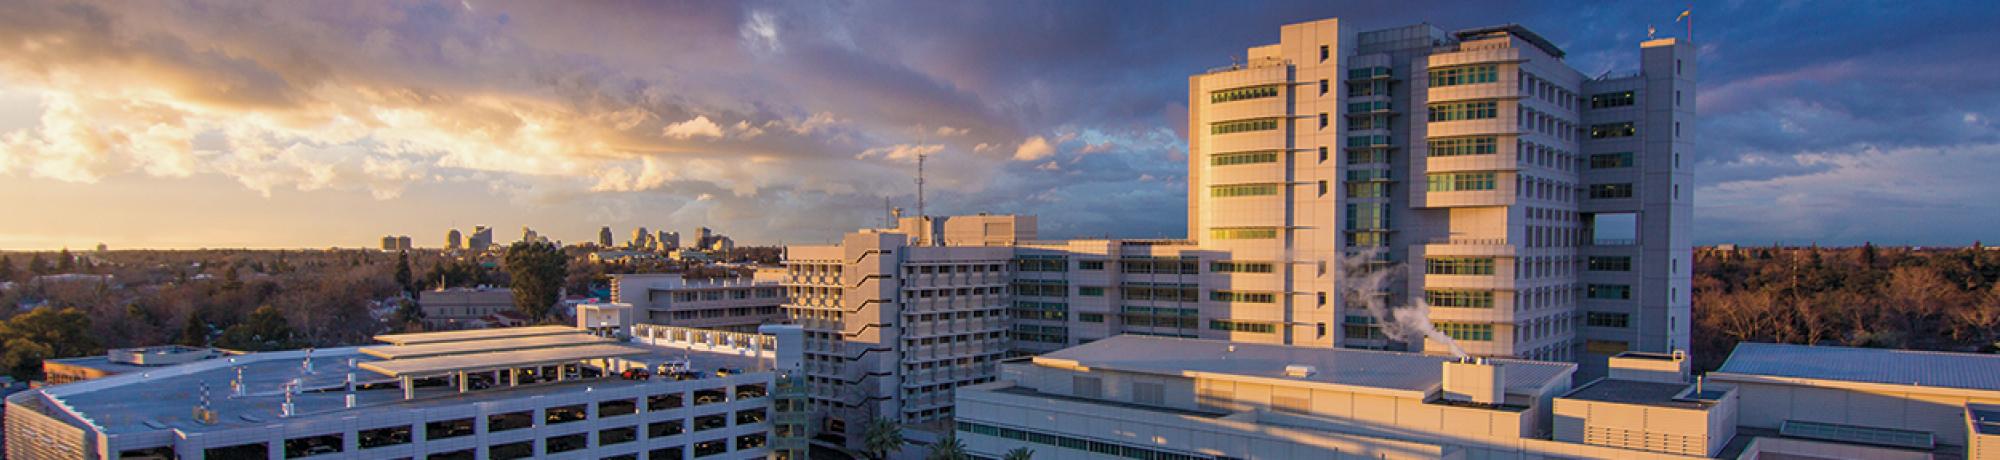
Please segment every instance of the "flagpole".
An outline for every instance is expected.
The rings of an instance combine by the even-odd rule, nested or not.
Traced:
[[[1690,1],[1686,11],[1688,12],[1687,19],[1687,38],[1691,45],[1693,41],[1692,26],[1693,21],[1691,12],[1692,10],[1692,1]]]

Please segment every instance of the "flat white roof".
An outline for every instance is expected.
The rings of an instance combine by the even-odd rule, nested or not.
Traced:
[[[359,350],[363,353],[385,359],[408,359],[448,355],[575,346],[615,342],[615,340],[571,331],[573,333],[563,334],[446,342],[435,342],[406,345],[388,345],[364,347]]]
[[[1118,335],[1075,347],[1044,354],[1033,359],[1038,363],[1057,364],[1065,361],[1088,368],[1101,368],[1118,371],[1187,376],[1206,373],[1208,377],[1237,376],[1415,392],[1426,392],[1442,383],[1442,364],[1456,358],[1416,353],[1304,347],[1134,335]],[[1575,364],[1507,359],[1490,360],[1505,367],[1507,390],[1530,395],[1556,378],[1568,378],[1575,368]],[[1289,365],[1307,365],[1315,367],[1315,374],[1302,378],[1288,376],[1285,371]]]
[[[2000,391],[2000,355],[1781,344],[1744,342],[1738,344],[1717,372],[1750,376],[1765,376],[1915,386]]]
[[[460,354],[360,363],[358,367],[392,377],[409,376],[430,376],[462,371],[480,371],[538,366],[594,359],[621,358],[652,354],[649,350],[630,346],[610,344],[574,346],[480,353]]]
[[[579,329],[567,326],[530,326],[524,327],[481,329],[433,332],[374,335],[375,340],[396,345],[407,345],[427,343],[463,341],[578,333]]]

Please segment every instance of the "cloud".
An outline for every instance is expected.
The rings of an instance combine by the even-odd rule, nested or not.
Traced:
[[[895,146],[871,148],[856,155],[854,159],[863,160],[879,158],[891,161],[906,163],[915,163],[919,156],[935,155],[944,149],[943,144],[927,144],[923,145],[899,144]]]
[[[968,133],[970,129],[962,128],[956,128],[949,126],[940,126],[935,130],[934,134],[941,137],[949,137],[962,136]]]
[[[1016,161],[1035,161],[1051,157],[1055,152],[1054,146],[1045,137],[1037,135],[1029,138],[1022,142],[1013,154],[1012,159]]]
[[[740,35],[747,45],[754,50],[760,50],[766,52],[777,52],[783,48],[778,36],[778,28],[775,17],[767,11],[753,11],[740,28]]]
[[[698,137],[716,138],[723,135],[722,128],[704,116],[698,116],[695,118],[669,125],[662,132],[664,136],[683,140]]]

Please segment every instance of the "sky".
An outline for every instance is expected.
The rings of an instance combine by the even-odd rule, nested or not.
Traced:
[[[497,240],[517,240],[524,225],[560,241],[590,241],[606,225],[624,242],[634,227],[690,233],[704,225],[746,244],[821,243],[884,220],[885,204],[914,209],[916,156],[925,155],[929,214],[992,212],[1037,215],[1043,237],[1182,237],[1185,223],[1186,76],[1240,59],[1247,47],[1275,43],[1281,25],[1336,16],[1362,30],[1426,22],[1451,30],[1513,22],[1528,26],[1570,53],[1567,62],[1587,75],[1633,70],[1649,24],[1663,37],[1687,33],[1674,19],[1686,2],[1199,2],[1185,1],[413,2],[81,2],[14,0],[0,6],[0,249],[249,247],[300,248],[375,246],[383,235],[410,235],[418,246],[440,246],[448,229],[494,226]],[[1699,64],[1693,229],[1696,242],[1966,245],[2000,229],[2000,60],[1992,53],[1990,25],[2000,21],[2000,2],[1793,2],[1712,0],[1693,5]]]

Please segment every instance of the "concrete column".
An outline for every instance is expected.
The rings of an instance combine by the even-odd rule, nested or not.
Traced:
[[[458,392],[463,393],[469,391],[469,381],[467,372],[463,371],[459,371],[456,376],[457,380]]]
[[[520,383],[520,378],[522,371],[520,368],[513,368],[508,370],[509,378],[509,387],[517,387]]]
[[[414,385],[411,377],[406,375],[399,377],[403,391],[405,400],[414,399]]]

